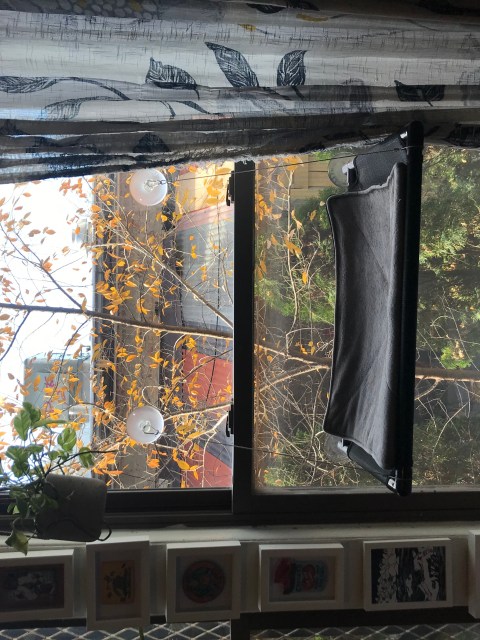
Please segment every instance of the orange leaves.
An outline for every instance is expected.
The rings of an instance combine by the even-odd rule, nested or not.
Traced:
[[[284,161],[286,166],[287,171],[288,171],[292,172],[296,170],[297,166],[302,163],[302,161],[299,157],[295,156],[287,156]]]
[[[144,304],[144,300],[143,298],[139,298],[136,302],[136,308],[137,312],[143,315],[148,315],[149,311],[145,306]]]
[[[285,233],[284,239],[284,243],[289,252],[293,253],[298,257],[302,256],[301,255],[301,249],[296,245],[292,242],[290,241],[289,236]]]

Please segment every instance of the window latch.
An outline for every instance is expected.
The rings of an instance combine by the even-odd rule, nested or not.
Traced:
[[[226,437],[231,437],[234,433],[234,417],[233,419],[234,412],[233,414],[234,410],[233,404],[232,404],[227,417],[226,426]]]
[[[235,197],[234,178],[234,172],[232,172],[229,178],[227,186],[226,197],[226,206],[230,206],[233,201],[234,203]]]

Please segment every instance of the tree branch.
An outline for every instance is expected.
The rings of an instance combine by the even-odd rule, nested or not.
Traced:
[[[39,312],[55,314],[56,313],[61,313],[69,315],[82,315],[88,318],[93,319],[102,320],[116,324],[128,326],[161,331],[167,333],[182,335],[186,334],[207,337],[229,339],[233,338],[233,332],[225,330],[212,331],[195,327],[181,327],[174,325],[168,325],[160,323],[124,318],[97,311],[87,309],[81,310],[76,308],[18,304],[0,302],[0,309],[5,309],[28,312]]]

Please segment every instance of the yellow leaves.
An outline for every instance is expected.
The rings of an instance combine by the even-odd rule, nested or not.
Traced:
[[[313,210],[309,215],[309,221],[313,221],[313,220],[315,217],[317,213],[317,210]]]
[[[172,455],[173,460],[175,461],[180,469],[184,471],[189,471],[191,467],[186,461],[178,458],[178,450],[174,448]]]
[[[306,271],[303,271],[302,274],[302,281],[305,286],[308,282],[308,275]]]
[[[34,392],[37,392],[40,384],[41,383],[41,379],[40,375],[38,375],[34,378],[33,383],[33,388]]]
[[[136,302],[136,308],[139,314],[146,315],[150,312],[149,311],[144,305],[144,301],[143,298],[139,298]]]
[[[42,269],[48,273],[52,270],[53,265],[51,261],[50,263],[50,260],[42,260],[40,264],[41,264]]]
[[[298,257],[302,256],[301,255],[301,249],[296,245],[292,242],[289,239],[288,235],[284,235],[284,243],[286,247],[290,252],[295,254]]]
[[[167,170],[168,173],[172,174],[176,172],[176,168],[174,166],[170,166]]]
[[[252,31],[256,31],[256,27],[254,25],[248,24],[241,24],[240,22],[239,26],[243,28],[247,31],[254,32]]]
[[[159,468],[160,464],[159,459],[157,458],[151,458],[147,463],[147,467],[154,469],[155,469]]]
[[[296,170],[297,166],[298,165],[302,163],[301,159],[298,157],[294,156],[290,156],[285,159],[286,167],[286,169],[290,172],[292,172]]]
[[[196,252],[196,244],[192,244],[191,247],[190,256],[191,254],[192,259],[196,259],[198,256]]]
[[[163,362],[163,358],[160,355],[160,351],[157,351],[153,356],[149,356],[150,359],[153,360],[154,364],[150,365],[152,367],[150,368],[155,368]]]

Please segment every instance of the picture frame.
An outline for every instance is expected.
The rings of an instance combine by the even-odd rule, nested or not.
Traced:
[[[149,557],[150,545],[149,538],[145,536],[137,536],[122,539],[116,538],[113,542],[91,543],[86,544],[86,621],[88,630],[103,630],[112,631],[130,627],[140,627],[150,624],[150,572]]]
[[[452,553],[451,540],[447,538],[428,539],[366,541],[363,543],[364,555],[364,609],[368,611],[437,608],[452,606],[453,600],[452,567]]]
[[[168,586],[166,597],[166,622],[184,622],[233,619],[240,617],[240,592],[241,544],[236,541],[209,543],[180,543],[166,544],[166,582]]]
[[[0,622],[10,622],[73,618],[73,586],[74,582],[73,567],[74,549],[64,551],[33,551],[24,557],[16,553],[0,553]]]
[[[478,530],[472,530],[468,532],[468,610],[470,615],[476,619],[480,618],[480,529]]]
[[[344,546],[338,543],[329,544],[307,544],[259,545],[259,592],[258,603],[260,611],[311,610],[340,608],[343,604],[344,596]]]

